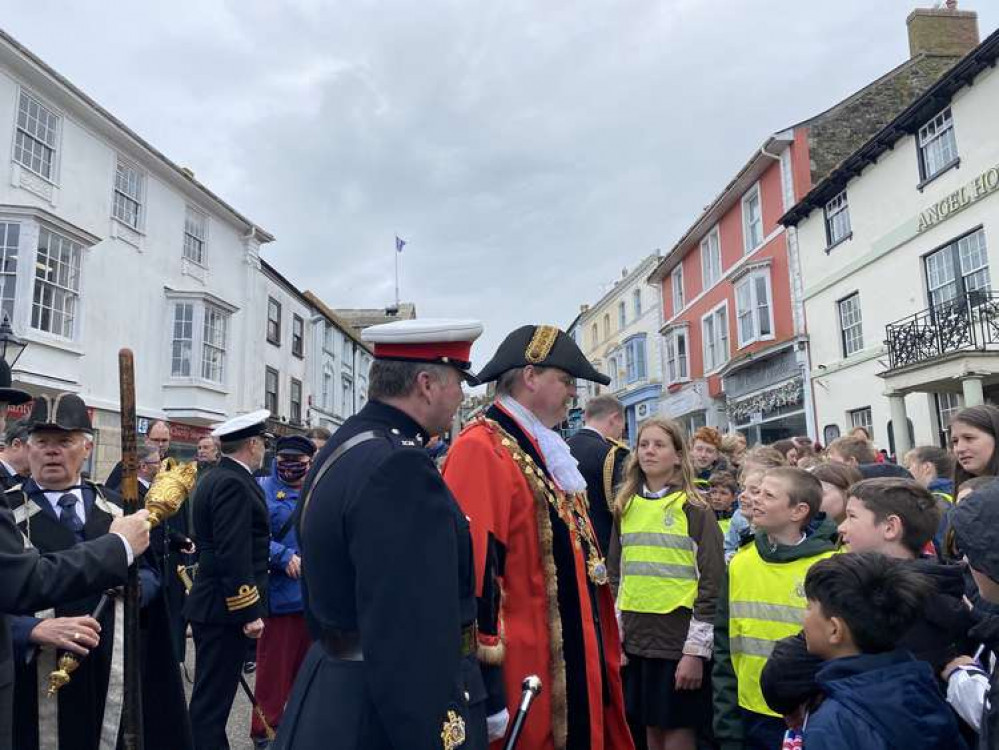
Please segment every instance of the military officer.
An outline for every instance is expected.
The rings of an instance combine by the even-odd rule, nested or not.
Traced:
[[[467,522],[424,448],[430,435],[445,432],[462,400],[462,379],[469,380],[470,349],[482,329],[477,321],[412,320],[371,327],[361,335],[374,344],[374,360],[369,374],[369,402],[334,434],[314,460],[299,503],[298,536],[301,548],[306,615],[314,643],[300,671],[274,745],[285,750],[326,750],[335,736],[337,750],[477,750],[486,748],[485,694],[476,659],[476,610],[472,550]]]
[[[252,474],[262,466],[267,444],[265,422],[271,412],[260,410],[230,419],[212,431],[221,441],[222,458],[217,467],[198,483],[193,500],[195,535],[200,554],[198,573],[184,608],[185,617],[191,622],[196,652],[195,681],[190,706],[190,715],[196,750],[227,750],[226,724],[234,699],[247,649],[247,638],[258,639],[262,633],[266,614],[269,546],[269,518],[264,494]]]

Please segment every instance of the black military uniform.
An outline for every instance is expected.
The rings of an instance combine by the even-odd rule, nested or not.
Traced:
[[[55,741],[60,750],[93,750],[118,738],[123,700],[124,649],[119,628],[123,605],[120,599],[105,610],[101,620],[100,646],[92,649],[54,700],[41,695],[48,674],[55,668],[56,652],[28,645],[28,637],[38,618],[22,616],[12,619],[14,648],[23,655],[16,663],[14,749],[33,750]],[[12,511],[22,536],[43,554],[70,551],[105,537],[114,518],[122,513],[119,497],[84,479],[80,485],[57,491],[44,490],[32,479],[5,492],[4,499]],[[192,747],[179,668],[166,644],[158,642],[168,626],[158,595],[159,581],[148,552],[138,561],[143,600],[141,644],[140,649],[143,702],[143,731],[146,749],[185,750]],[[93,432],[84,403],[74,394],[62,394],[49,406],[44,398],[37,399],[32,413],[33,431]],[[101,592],[90,588],[79,591],[79,599],[58,601],[51,615],[58,617],[89,615],[94,609]],[[74,527],[67,519],[75,505],[63,506],[62,499],[75,496],[83,516]]]
[[[592,428],[584,427],[567,441],[572,454],[578,462],[578,468],[586,481],[590,517],[602,551],[607,553],[613,528],[613,511],[614,493],[622,477],[623,468],[630,453],[628,448],[625,444],[606,438],[600,433]]]
[[[298,532],[303,562],[303,591],[309,628],[316,641],[301,668],[274,746],[283,750],[447,750],[486,750],[485,690],[475,654],[476,605],[472,551],[468,523],[424,447],[428,438],[426,430],[403,411],[373,399],[356,415],[348,419],[317,456],[302,492]],[[432,347],[406,358],[436,361]],[[409,329],[397,323],[365,330],[365,335],[377,337],[381,328]],[[469,366],[449,356],[448,364]],[[381,354],[376,340],[375,357]]]
[[[196,675],[190,706],[191,723],[197,750],[219,750],[229,748],[225,730],[248,645],[242,626],[267,615],[267,592],[269,545],[269,517],[263,492],[247,468],[226,455],[216,468],[199,481],[193,497],[195,537],[199,550],[198,572],[184,608],[184,616],[191,622],[196,651]],[[263,423],[269,413],[265,411],[237,417],[215,430],[224,443],[263,435]]]

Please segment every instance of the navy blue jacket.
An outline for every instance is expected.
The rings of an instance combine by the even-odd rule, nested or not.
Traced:
[[[264,492],[269,516],[271,537],[269,549],[269,576],[268,593],[270,614],[277,615],[299,613],[303,611],[302,593],[300,580],[290,578],[285,571],[293,556],[300,553],[294,525],[287,522],[296,511],[300,490],[289,486],[277,477],[277,462],[273,461],[271,475],[257,480]],[[280,540],[277,535],[286,525],[289,530]]]
[[[942,695],[929,664],[915,660],[907,651],[898,650],[881,654],[868,654],[831,660],[820,669],[817,678],[826,698],[808,720],[804,732],[804,747],[810,750],[842,750],[847,747],[868,750],[963,750],[967,747],[960,735],[955,717]]]

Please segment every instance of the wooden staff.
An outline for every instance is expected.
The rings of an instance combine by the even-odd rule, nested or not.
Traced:
[[[129,569],[125,591],[124,614],[124,701],[122,709],[122,738],[124,750],[142,750],[143,745],[139,626],[140,593],[138,571],[138,559]],[[119,365],[122,472],[121,495],[125,514],[130,514],[139,511],[137,470],[138,466],[136,439],[136,408],[133,352],[126,347],[119,350]]]

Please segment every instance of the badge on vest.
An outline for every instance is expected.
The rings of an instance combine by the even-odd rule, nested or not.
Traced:
[[[795,586],[794,591],[795,596],[801,599],[805,599],[806,596],[803,579],[798,581],[797,581]]]
[[[666,509],[664,516],[664,526],[668,529],[674,525],[675,521],[675,509],[671,506]]]

